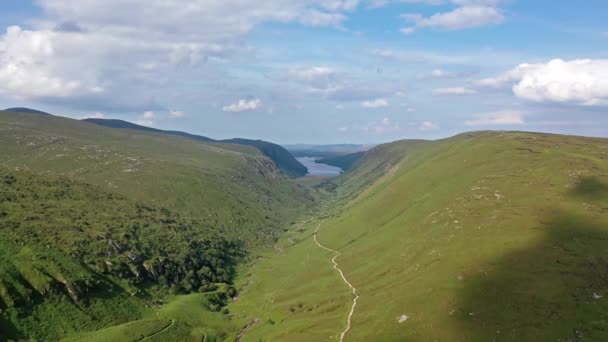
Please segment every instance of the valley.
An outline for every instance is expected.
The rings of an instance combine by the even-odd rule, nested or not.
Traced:
[[[0,342],[608,342],[608,1],[442,0],[0,0]]]
[[[576,340],[583,336],[595,341],[607,338],[608,287],[605,248],[607,236],[608,139],[517,132],[473,132],[435,141],[405,140],[377,146],[361,154],[341,176],[291,180],[273,162],[252,146],[200,141],[161,132],[114,128],[48,115],[0,112],[0,126],[3,158],[0,164],[1,277],[0,282],[0,340],[23,339],[81,341],[286,341],[401,341]]]

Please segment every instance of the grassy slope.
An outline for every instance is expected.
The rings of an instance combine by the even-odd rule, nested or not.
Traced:
[[[235,247],[218,247],[222,237],[214,228],[201,225],[200,221],[184,219],[164,209],[152,208],[86,184],[0,168],[0,305],[3,330],[8,329],[11,336],[26,336],[50,341],[76,331],[97,329],[109,325],[141,318],[148,307],[164,297],[170,288],[180,291],[176,286],[194,286],[194,291],[204,285],[209,290],[213,283],[228,283],[236,260],[242,252]],[[208,271],[202,276],[197,275],[198,270],[207,267]],[[204,267],[194,265],[203,262]]]
[[[501,340],[606,340],[608,334],[608,260],[605,253],[608,236],[608,140],[524,133],[482,133],[462,135],[437,142],[399,142],[375,148],[354,171],[344,176],[341,201],[323,215],[319,241],[342,252],[338,262],[361,296],[347,340],[401,341],[406,340],[482,341]],[[282,252],[269,252],[253,266],[250,276],[241,278],[240,284],[247,284],[238,303],[233,304],[232,310],[263,319],[249,334],[245,340],[336,340],[344,327],[351,298],[350,291],[331,268],[330,253],[318,249],[310,240],[316,222],[292,230],[283,242]],[[397,321],[403,314],[409,317],[403,324]]]
[[[177,131],[166,131],[139,125],[122,120],[100,119],[84,119],[83,121],[111,128],[128,129],[165,134],[182,137],[197,141],[231,144],[254,147],[275,163],[278,168],[290,177],[295,178],[307,175],[307,169],[301,164],[284,148],[276,144],[264,141],[258,140],[241,139],[239,138],[219,141],[203,136]]]
[[[296,178],[305,176],[308,172],[307,168],[298,161],[294,157],[290,152],[281,146],[261,140],[252,140],[236,138],[236,139],[223,140],[222,142],[250,146],[257,148],[266,156],[275,162],[278,168],[285,172],[289,177]]]
[[[354,153],[344,155],[333,156],[322,158],[316,161],[319,163],[335,166],[340,168],[346,171],[352,169],[356,164],[365,154],[365,152],[358,152]]]
[[[0,112],[0,145],[3,156],[0,165],[56,174],[63,174],[126,195],[131,198],[163,206],[186,215],[202,218],[210,225],[223,229],[226,235],[248,241],[274,239],[273,229],[277,229],[282,221],[296,213],[310,203],[306,190],[283,177],[273,164],[254,148],[231,144],[194,142],[188,139],[149,132],[110,129],[79,121],[56,117],[6,113]]]
[[[312,199],[303,187],[295,184],[280,174],[274,165],[254,148],[230,144],[204,143],[156,133],[109,129],[78,121],[58,117],[0,112],[0,169],[3,174],[14,174],[18,178],[39,179],[48,189],[41,192],[31,189],[14,195],[26,202],[0,200],[2,208],[9,216],[0,217],[3,235],[0,253],[2,268],[0,283],[0,309],[0,340],[13,336],[27,336],[53,340],[66,334],[97,329],[110,325],[145,318],[152,302],[166,295],[166,291],[153,289],[134,298],[129,294],[149,289],[132,277],[134,268],[119,269],[117,274],[106,274],[92,266],[104,264],[102,247],[108,245],[94,237],[98,234],[109,234],[123,240],[134,234],[130,227],[156,225],[160,222],[167,233],[175,231],[175,221],[181,234],[192,240],[203,233],[241,242],[251,248],[273,242],[283,222],[310,205]],[[179,334],[191,334],[202,329],[211,329],[215,336],[223,336],[238,328],[230,323],[221,323],[223,315],[201,309],[197,317],[206,321],[193,325],[178,321]],[[147,230],[132,247],[149,257],[174,243],[160,230],[151,234]],[[137,203],[144,203],[146,207],[167,208],[173,217],[153,219],[149,222],[128,211]],[[68,190],[64,187],[71,180],[48,184],[48,180],[66,176],[76,181],[76,190]],[[76,299],[67,294],[71,283],[86,285]],[[26,230],[7,230],[6,221],[25,223]],[[184,222],[196,222],[199,231],[192,233]],[[81,242],[94,241],[82,256]],[[73,191],[85,197],[77,200],[70,199]],[[183,251],[176,257],[186,257],[187,248],[177,243]],[[128,261],[124,252],[116,261]],[[108,289],[98,292],[96,284]],[[35,196],[37,200],[27,200],[28,196]],[[53,218],[44,224],[44,217]]]

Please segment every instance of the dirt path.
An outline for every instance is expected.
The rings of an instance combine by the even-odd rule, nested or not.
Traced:
[[[344,282],[349,286],[352,291],[353,297],[353,302],[347,319],[347,323],[346,327],[340,336],[340,342],[343,342],[347,333],[348,333],[351,327],[352,316],[354,315],[355,310],[359,296],[357,293],[356,288],[348,281],[343,272],[336,261],[336,260],[341,254],[340,252],[329,248],[319,243],[317,239],[317,234],[321,225],[320,223],[315,230],[313,237],[315,243],[321,248],[331,252],[335,254],[331,260],[333,264],[333,268],[338,271],[342,278]]]
[[[173,326],[175,322],[175,320],[171,320],[171,322],[168,326],[161,330],[151,335],[145,337],[139,340],[138,341],[138,342],[145,341],[164,332],[165,332]]]
[[[261,319],[257,318],[256,319],[245,326],[243,329],[236,338],[235,340],[236,342],[240,342],[241,340],[247,332],[260,322],[260,320]]]

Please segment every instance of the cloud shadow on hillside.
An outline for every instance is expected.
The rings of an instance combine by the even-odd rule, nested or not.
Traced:
[[[590,200],[595,201],[604,199],[608,199],[608,183],[596,177],[582,177],[570,194]]]
[[[478,275],[470,281],[461,294],[458,310],[454,313],[458,329],[473,340],[486,341],[504,340],[533,341],[547,340],[558,341],[608,340],[608,232],[604,225],[593,219],[573,213],[558,212],[546,221],[541,228],[546,231],[546,238],[532,247],[515,251],[494,262],[487,265],[487,271]],[[583,194],[589,184],[583,184]]]

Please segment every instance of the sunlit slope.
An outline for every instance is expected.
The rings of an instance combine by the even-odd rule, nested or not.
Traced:
[[[106,128],[80,121],[57,117],[0,112],[0,151],[2,155],[0,165],[40,172],[62,174],[126,195],[131,198],[161,205],[188,215],[204,218],[206,223],[224,230],[226,234],[248,240],[272,238],[281,221],[309,204],[310,199],[303,187],[293,184],[277,170],[275,166],[256,149],[240,145],[198,142],[188,139],[150,132]]]
[[[320,215],[322,226],[318,238],[325,245],[342,253],[337,262],[361,295],[346,340],[408,341],[577,340],[608,340],[608,259],[608,140],[527,133],[498,133],[482,132],[461,135],[437,142],[399,142],[376,148],[350,173],[345,175],[339,190],[343,199],[327,213]],[[267,256],[255,265],[240,301],[233,308],[264,319],[249,335],[247,339],[337,340],[345,325],[352,298],[347,287],[331,267],[331,253],[319,249],[310,241],[315,224],[308,224],[303,232],[293,231],[282,252]],[[300,303],[304,309],[291,312],[291,306]],[[326,326],[319,335],[315,328]]]

